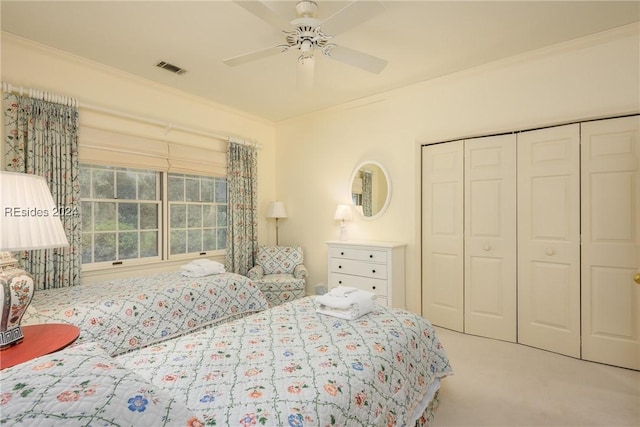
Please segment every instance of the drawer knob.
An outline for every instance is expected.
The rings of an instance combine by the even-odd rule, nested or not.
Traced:
[[[339,265],[338,268],[341,269],[342,267],[343,266]]]
[[[373,268],[372,273],[376,273],[376,270],[374,269]]]
[[[376,286],[372,286],[372,289],[375,290],[376,288]]]
[[[369,257],[372,258],[373,258],[373,254],[370,254]]]
[[[344,252],[339,253],[343,256],[344,254]]]
[[[340,284],[342,284],[342,281],[340,280],[337,282]]]

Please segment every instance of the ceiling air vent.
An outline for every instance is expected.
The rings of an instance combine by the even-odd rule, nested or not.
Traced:
[[[187,72],[187,70],[181,68],[175,65],[169,63],[165,61],[160,61],[155,65],[158,67],[167,70],[176,74],[181,75]]]

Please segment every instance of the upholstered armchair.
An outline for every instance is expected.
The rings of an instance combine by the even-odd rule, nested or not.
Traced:
[[[256,255],[256,265],[249,270],[247,275],[259,288],[264,294],[271,306],[277,305],[300,298],[305,295],[306,279],[308,272],[303,263],[304,258],[302,248],[298,246],[259,246]]]

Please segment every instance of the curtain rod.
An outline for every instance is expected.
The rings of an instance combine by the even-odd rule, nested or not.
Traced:
[[[78,107],[78,101],[74,98],[51,93],[37,89],[31,88],[15,87],[7,82],[2,82],[2,91],[5,92],[14,93],[32,98],[60,104],[72,107]]]
[[[117,117],[128,119],[165,128],[165,134],[172,130],[176,130],[229,142],[250,146],[257,148],[262,148],[261,144],[236,137],[223,135],[207,131],[176,124],[166,121],[111,109],[86,103],[80,103],[77,99],[40,90],[31,88],[16,87],[3,81],[1,87],[3,92],[14,93],[31,98],[52,102],[106,114]]]

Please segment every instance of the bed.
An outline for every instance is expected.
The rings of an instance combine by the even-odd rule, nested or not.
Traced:
[[[51,427],[62,425],[71,427],[82,426],[195,426],[196,416],[177,399],[147,382],[135,373],[119,364],[95,342],[88,342],[0,371],[2,390],[0,394],[0,421],[3,425]]]
[[[314,297],[306,297],[245,317],[128,352],[107,360],[98,353],[95,364],[86,352],[98,352],[93,343],[87,343],[1,371],[3,388],[0,404],[3,420],[18,425],[45,420],[65,421],[65,425],[85,425],[82,420],[94,416],[104,424],[132,425],[329,426],[352,426],[425,425],[432,415],[440,380],[453,372],[448,359],[430,323],[419,316],[400,309],[381,307],[355,320],[345,320],[317,313]],[[91,367],[107,363],[112,377],[103,385],[73,366],[81,362]],[[116,373],[137,379],[138,388],[129,392],[115,393]],[[144,415],[143,405],[151,413],[166,414],[154,423],[134,421],[132,417]],[[113,394],[108,404],[92,402]],[[56,374],[57,365],[67,370],[65,375]],[[160,403],[151,405],[153,395],[158,397]],[[87,387],[93,387],[91,394],[82,394]]]
[[[77,343],[98,341],[110,355],[116,355],[207,326],[266,309],[269,304],[260,290],[246,277],[231,273],[225,273],[199,277],[187,277],[178,272],[168,272],[144,276],[96,283],[67,288],[36,291],[32,301],[22,320],[23,325],[46,323],[70,323],[79,327],[81,331]]]

